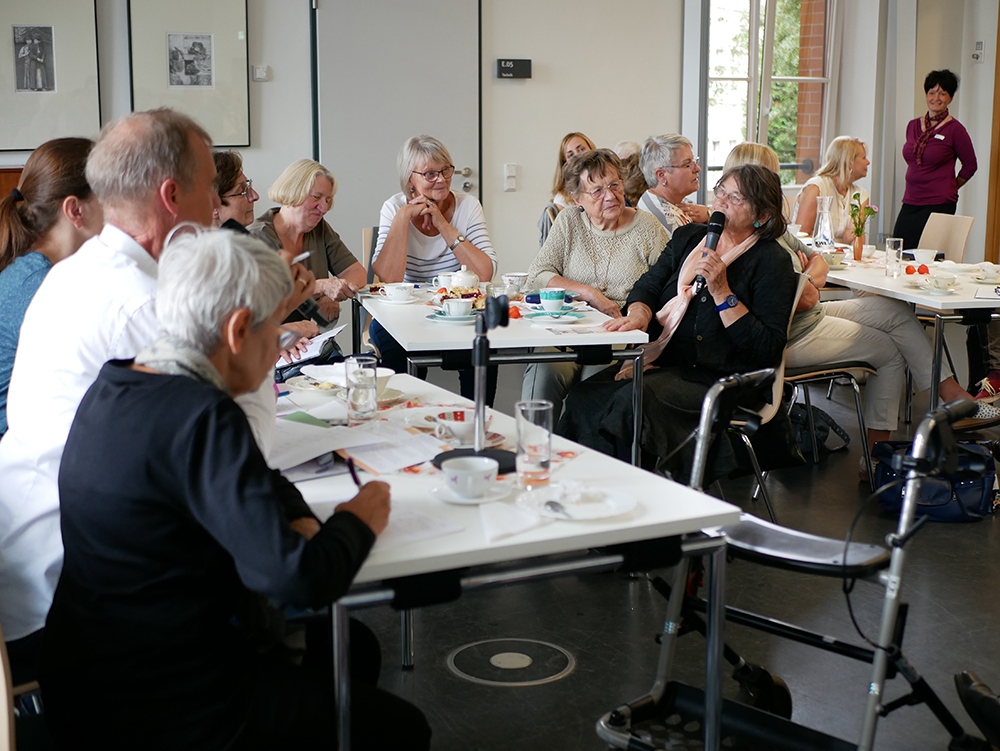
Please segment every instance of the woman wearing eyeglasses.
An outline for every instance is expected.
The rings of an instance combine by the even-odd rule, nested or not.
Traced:
[[[703,399],[710,385],[724,375],[776,366],[781,358],[798,281],[787,253],[776,241],[785,232],[780,181],[776,174],[760,166],[750,165],[727,171],[716,188],[713,209],[727,216],[716,250],[706,250],[707,227],[698,223],[679,227],[654,266],[636,282],[626,302],[627,316],[604,323],[606,330],[646,330],[651,338],[645,348],[643,395],[643,464],[684,482],[689,474],[694,444],[684,442],[697,424]],[[611,367],[577,385],[570,393],[557,432],[590,447],[627,459],[630,453],[633,433],[631,362],[626,368]],[[727,441],[718,441],[711,454],[706,483],[736,467],[735,458]],[[705,280],[705,287],[698,292],[698,276]]]
[[[646,181],[647,189],[638,202],[637,207],[655,216],[664,227],[669,238],[677,228],[693,222],[707,223],[709,213],[706,206],[684,203],[685,198],[698,190],[701,170],[698,158],[694,156],[691,141],[678,133],[648,137],[640,152],[639,166]]]
[[[397,164],[401,192],[386,200],[381,209],[378,237],[372,260],[373,271],[383,283],[400,282],[429,283],[437,274],[458,271],[463,266],[477,275],[481,283],[490,281],[497,269],[497,259],[489,235],[482,206],[473,195],[451,191],[454,164],[447,148],[437,139],[425,134],[409,138],[398,153]],[[370,337],[379,349],[382,364],[399,372],[406,371],[406,351],[373,319],[370,329]],[[473,392],[472,369],[460,372],[462,395],[471,397]],[[496,368],[491,368],[488,402],[495,392]]]
[[[332,207],[338,184],[332,173],[319,163],[308,159],[300,159],[286,168],[268,190],[268,198],[280,207],[267,210],[248,228],[251,233],[259,236],[294,257],[304,252],[312,253],[302,264],[316,276],[316,292],[321,295],[317,301],[321,311],[328,320],[334,321],[339,317],[340,302],[351,298],[365,282],[365,270],[324,217]]]
[[[527,285],[529,289],[544,287],[562,287],[604,314],[613,317],[621,317],[621,308],[635,283],[653,264],[670,239],[663,227],[648,213],[626,206],[621,162],[615,153],[607,148],[585,152],[571,158],[564,168],[565,188],[579,208],[560,212],[543,246],[529,267]],[[532,364],[527,366],[522,387],[522,399],[550,399],[556,406],[556,419],[567,392],[576,382],[602,369],[597,366],[580,366],[574,363]]]

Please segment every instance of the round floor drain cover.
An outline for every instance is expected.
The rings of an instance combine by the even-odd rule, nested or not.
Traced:
[[[459,677],[479,684],[504,686],[533,686],[556,681],[570,674],[575,669],[575,658],[567,651],[553,644],[529,639],[497,639],[477,642],[460,647],[450,654],[447,660],[448,668]]]

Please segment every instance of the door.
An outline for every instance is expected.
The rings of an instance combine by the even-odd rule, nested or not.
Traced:
[[[457,171],[452,182],[453,190],[480,196],[479,89],[479,4],[470,0],[415,0],[405,3],[376,0],[349,2],[319,1],[317,13],[320,131],[320,160],[338,180],[338,193],[328,219],[360,261],[363,257],[362,228],[378,224],[382,202],[400,190],[395,159],[406,138],[425,133],[441,140],[453,158]]]

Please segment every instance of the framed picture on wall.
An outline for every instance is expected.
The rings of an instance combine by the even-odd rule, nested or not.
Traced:
[[[129,0],[129,25],[132,110],[139,111],[162,107],[171,107],[192,117],[208,132],[216,146],[250,146],[246,0],[170,0]]]
[[[4,39],[0,53],[0,99],[4,103],[0,126],[0,150],[31,150],[53,138],[69,136],[97,137],[101,127],[98,65],[96,9],[94,0],[33,0],[29,2],[0,4],[0,35]]]

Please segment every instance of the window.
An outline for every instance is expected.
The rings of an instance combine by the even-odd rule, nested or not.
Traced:
[[[720,170],[731,146],[746,140],[766,143],[776,151],[782,164],[805,165],[806,169],[786,168],[781,172],[783,184],[804,182],[820,164],[825,93],[829,82],[826,71],[828,0],[711,0],[709,17],[708,140],[711,146],[705,160],[709,171]],[[706,176],[706,183],[711,186],[721,174],[717,171]]]

